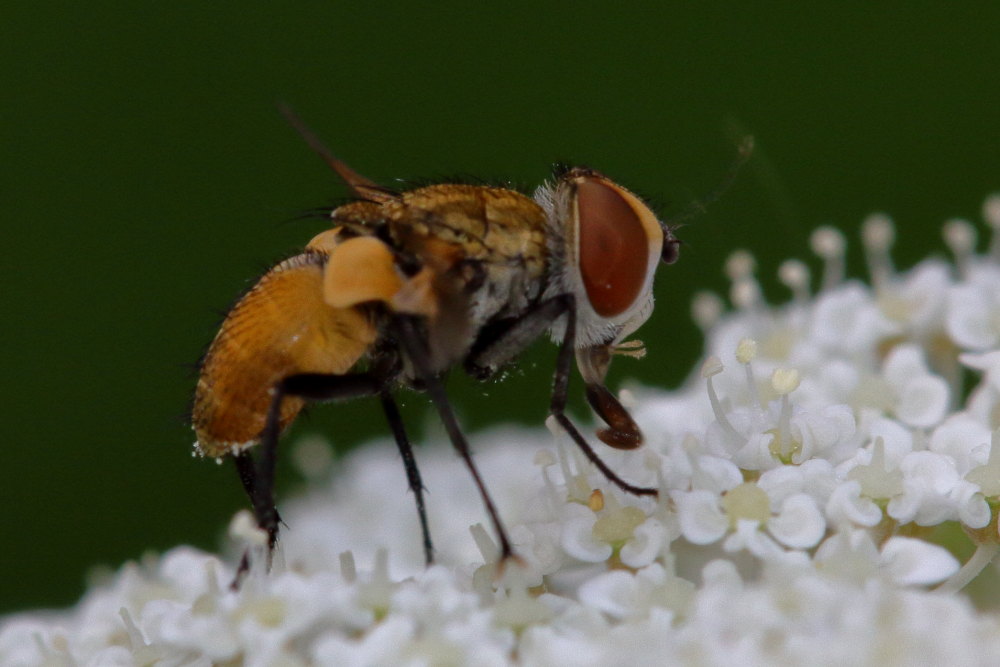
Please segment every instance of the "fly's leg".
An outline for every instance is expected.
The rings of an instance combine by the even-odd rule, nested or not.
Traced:
[[[542,302],[520,317],[506,319],[484,329],[477,338],[465,362],[465,369],[469,374],[482,379],[489,376],[500,366],[509,361],[545,333],[559,317],[572,308],[573,298],[569,295],[561,295]]]
[[[242,451],[234,455],[233,459],[243,487],[253,507],[254,500],[258,494],[256,487],[257,474],[254,460],[248,451]],[[241,558],[231,588],[237,590],[242,579],[250,568],[250,550],[246,549]],[[272,502],[272,507],[277,523],[282,522]],[[269,532],[269,550],[276,539],[276,533],[273,540]],[[255,510],[255,517],[258,515]],[[260,522],[258,517],[258,526]]]
[[[657,496],[658,489],[650,487],[642,487],[631,484],[617,476],[597,454],[587,442],[565,414],[568,392],[569,377],[574,351],[576,320],[575,302],[571,301],[566,313],[566,326],[564,336],[558,355],[554,377],[550,413],[569,435],[584,454],[602,473],[608,480],[624,491],[631,494]],[[603,385],[594,380],[587,383],[587,394],[588,400],[602,418],[609,424],[611,433],[615,433],[616,426],[630,425],[638,441],[628,449],[637,446],[641,440],[641,435],[628,413]],[[604,435],[609,431],[600,431],[598,436],[609,445],[617,446]]]
[[[609,427],[597,431],[598,437],[607,444],[617,449],[634,449],[642,445],[642,433],[630,414],[604,385],[603,381],[610,363],[614,348],[608,344],[576,349],[577,364],[586,386],[586,399],[593,409]]]
[[[403,421],[397,405],[391,394],[383,390],[380,397],[385,414],[402,457],[407,476],[409,487],[414,494],[423,537],[423,544],[426,563],[429,567],[433,562],[433,548],[423,495],[424,488],[414,456],[412,446],[405,431]]]
[[[476,342],[465,369],[474,375],[483,375],[514,356],[549,328],[562,315],[566,315],[566,328],[557,358],[550,412],[585,455],[605,476],[609,481],[625,491],[637,495],[658,495],[655,488],[635,486],[621,479],[604,463],[565,414],[568,392],[568,386],[575,345],[576,314],[575,301],[571,295],[561,295],[543,302],[520,318],[509,320],[484,333]],[[604,348],[598,347],[580,351],[581,369],[584,374],[587,400],[598,415],[610,426],[597,432],[600,439],[610,446],[623,449],[631,449],[641,445],[641,432],[626,410],[603,384],[603,373],[595,368],[600,367],[606,370],[607,359],[597,359]]]
[[[430,355],[424,335],[419,327],[419,319],[413,316],[398,315],[391,320],[397,338],[403,349],[411,361],[417,374],[436,409],[454,447],[469,470],[483,501],[500,543],[500,563],[515,556],[505,529],[493,502],[473,461],[468,443],[460,427],[440,379],[430,366]]]
[[[299,397],[312,401],[326,401],[378,394],[382,389],[383,382],[371,374],[363,373],[341,375],[305,373],[289,376],[275,385],[261,438],[257,457],[253,459],[248,452],[239,453],[235,458],[236,467],[242,484],[249,497],[258,526],[268,535],[268,567],[277,540],[280,520],[274,501],[274,482],[277,445],[280,434],[280,411],[284,397]],[[231,588],[238,588],[250,565],[248,553],[244,553]]]

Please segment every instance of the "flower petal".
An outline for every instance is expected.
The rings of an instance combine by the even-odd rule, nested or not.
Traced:
[[[889,539],[882,548],[880,558],[880,565],[891,579],[901,585],[928,585],[942,581],[959,570],[959,562],[945,548],[917,539],[897,536]]]
[[[768,531],[780,542],[788,547],[803,549],[815,546],[823,536],[826,530],[826,523],[823,515],[812,498],[805,494],[796,494],[786,499],[779,513],[770,520],[767,524]]]

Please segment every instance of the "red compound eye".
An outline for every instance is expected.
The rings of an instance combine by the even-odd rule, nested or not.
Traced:
[[[595,312],[602,317],[612,317],[626,311],[635,301],[645,283],[649,253],[649,243],[645,229],[635,210],[617,190],[597,179],[584,178],[577,185],[578,234],[579,242],[579,267],[588,299]]]

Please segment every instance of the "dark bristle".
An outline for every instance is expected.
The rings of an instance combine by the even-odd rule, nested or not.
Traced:
[[[205,353],[203,351],[197,362],[181,362],[176,364],[176,366],[183,371],[188,379],[196,378],[201,368]]]
[[[188,427],[194,426],[191,419],[194,407],[194,393],[192,392],[189,397],[186,412],[175,414],[167,418],[170,424],[174,426],[178,425]]]
[[[329,206],[316,207],[311,209],[305,209],[281,221],[285,224],[305,220],[329,220],[332,210],[339,207],[340,203]]]
[[[437,185],[469,185],[473,186],[503,188],[526,194],[530,193],[530,187],[522,183],[516,182],[509,179],[485,177],[463,173],[458,173],[443,177],[429,178],[420,177],[400,179],[395,179],[400,186],[400,191],[404,192]]]
[[[565,161],[557,161],[552,164],[551,169],[551,174],[554,179],[558,180],[562,178],[574,168],[575,166],[569,162]]]

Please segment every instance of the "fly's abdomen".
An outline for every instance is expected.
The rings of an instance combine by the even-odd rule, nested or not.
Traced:
[[[275,265],[229,312],[202,363],[194,403],[192,418],[200,453],[216,458],[256,443],[263,431],[275,384],[288,376],[300,373],[344,374],[355,365],[375,339],[375,329],[368,316],[359,308],[331,308],[323,299],[323,278],[326,254],[317,252],[307,252]],[[287,397],[282,402],[280,425],[283,430],[296,416],[304,404],[300,398]]]

